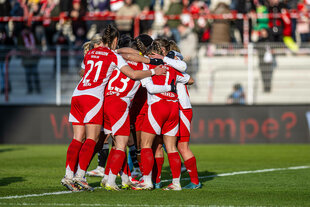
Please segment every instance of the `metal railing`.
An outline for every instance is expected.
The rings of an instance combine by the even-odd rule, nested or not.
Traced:
[[[305,104],[310,103],[310,44],[302,44],[298,52],[293,53],[283,44],[275,44],[267,43],[265,44],[249,44],[247,48],[240,44],[227,44],[223,45],[201,44],[198,49],[197,61],[192,63],[192,67],[189,71],[196,80],[195,85],[190,87],[191,99],[193,104],[213,104],[244,103],[249,105],[256,104]],[[32,57],[22,48],[12,48],[11,52],[3,54],[0,49],[0,55],[6,57],[4,64],[0,64],[1,68],[1,87],[0,104],[54,104],[59,105],[66,104],[70,104],[71,96],[73,91],[80,79],[78,74],[83,56],[82,51],[71,48],[57,46],[44,52],[39,52]],[[238,101],[238,92],[232,96],[235,87],[240,88],[241,85],[244,96],[240,96],[243,101]]]
[[[247,48],[240,44],[232,44],[218,45],[206,44],[200,45],[199,52],[199,68],[196,75],[197,79],[195,88],[190,88],[192,103],[201,104],[246,104],[250,105],[257,104],[306,104],[310,103],[310,97],[306,94],[310,94],[310,44],[306,44],[300,45],[298,52],[292,52],[287,48],[285,44],[277,43],[258,43],[254,44],[250,43]]]

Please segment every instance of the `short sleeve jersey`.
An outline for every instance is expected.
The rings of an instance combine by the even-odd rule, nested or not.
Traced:
[[[118,69],[115,69],[112,73],[105,92],[105,96],[109,96],[114,95],[121,97],[122,99],[123,97],[128,98],[131,100],[133,99],[140,85],[140,81],[138,81],[131,79],[124,74]],[[127,61],[128,65],[134,70],[143,70],[146,66],[142,63],[140,63],[132,61]]]
[[[127,64],[123,58],[110,49],[106,47],[100,47],[90,50],[85,56],[83,62],[85,66],[85,71],[84,75],[77,88],[80,91],[95,88],[101,86],[105,87],[114,69],[117,68],[119,69]]]

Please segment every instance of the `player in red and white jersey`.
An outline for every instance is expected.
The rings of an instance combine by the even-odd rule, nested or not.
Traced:
[[[180,180],[181,160],[177,151],[176,144],[179,125],[179,110],[177,93],[173,92],[159,93],[153,94],[148,91],[148,112],[145,118],[142,130],[141,151],[141,162],[143,170],[143,178],[144,182],[135,187],[135,189],[149,189],[153,188],[152,177],[152,170],[154,162],[154,156],[152,150],[152,145],[156,135],[160,135],[163,134],[165,144],[167,149],[169,162],[173,178],[173,182],[168,186],[172,187],[166,190],[181,190]],[[165,85],[173,83],[181,73],[177,71],[173,68],[165,64],[164,67],[167,71],[165,76],[153,76],[152,80],[154,84]],[[152,52],[160,53],[162,52],[157,41],[155,40],[150,48]],[[150,65],[150,68],[155,67]]]
[[[92,190],[84,177],[86,171],[93,154],[95,146],[101,130],[103,109],[103,94],[105,86],[113,70],[117,68],[129,77],[135,79],[141,79],[156,74],[163,74],[165,69],[160,69],[156,71],[136,71],[130,68],[121,56],[120,56],[113,51],[116,47],[119,36],[119,32],[115,27],[108,25],[105,29],[101,41],[95,41],[98,47],[88,52],[84,57],[85,71],[84,76],[74,91],[71,103],[71,107],[69,121],[73,123],[73,128],[74,136],[72,141],[68,148],[66,166],[66,175],[62,180],[62,184],[71,190],[77,190],[72,187],[73,182],[81,188],[88,190]],[[74,169],[78,160],[78,168],[74,176]],[[85,142],[83,142],[86,136]]]
[[[180,124],[178,142],[177,148],[180,153],[184,161],[185,166],[191,178],[191,182],[182,189],[196,189],[201,188],[201,184],[199,181],[198,177],[196,159],[189,146],[190,134],[190,127],[193,115],[192,108],[188,91],[187,86],[181,82],[177,82],[177,91],[179,99],[180,107]],[[165,57],[156,55],[155,57],[161,59],[169,65],[180,71],[185,71],[186,67],[186,63],[182,60],[183,58],[178,47],[174,41],[161,40],[162,46],[167,51],[171,51]],[[194,83],[194,81],[191,77],[186,84],[190,85]]]
[[[130,108],[131,102],[140,85],[140,81],[133,80],[121,73],[120,69],[115,69],[112,74],[106,89],[105,91],[104,114],[104,125],[105,131],[109,132],[111,131],[114,137],[115,149],[111,155],[110,169],[108,179],[106,182],[103,180],[106,190],[119,190],[115,182],[115,179],[122,166],[126,156],[125,152],[127,145],[130,133],[129,108]],[[170,85],[162,85],[156,86],[150,81],[144,81],[147,88],[153,92],[165,92],[170,91],[171,87]],[[127,61],[129,66],[136,71],[143,71],[141,70],[149,71],[145,64],[131,61]],[[128,179],[128,176],[122,176],[122,186],[131,185]],[[143,81],[144,79],[140,80]]]
[[[185,166],[190,176],[191,182],[182,189],[196,189],[201,188],[201,183],[199,182],[197,168],[197,164],[196,159],[194,155],[189,146],[190,134],[190,127],[192,119],[193,113],[191,104],[188,90],[186,85],[181,83],[177,83],[177,92],[179,97],[180,109],[180,128],[177,147],[184,161]],[[175,42],[170,42],[170,51],[176,51],[175,55],[176,54],[181,52]],[[183,69],[182,65],[170,62],[171,66],[176,68]],[[189,79],[188,86],[194,83],[194,79]],[[184,57],[176,55],[175,58],[176,59],[182,60]]]

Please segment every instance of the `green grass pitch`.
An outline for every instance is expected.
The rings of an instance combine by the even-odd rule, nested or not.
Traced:
[[[192,145],[191,147],[197,159],[198,169],[203,187],[198,190],[184,190],[177,192],[159,190],[147,191],[135,191],[131,190],[116,192],[108,192],[99,187],[100,178],[92,177],[88,179],[89,183],[97,189],[93,192],[64,193],[68,191],[59,183],[65,172],[65,160],[67,145],[0,145],[0,206],[131,206],[141,206],[145,207],[152,206],[310,206],[310,168],[288,169],[288,167],[301,166],[310,166],[310,145]],[[167,158],[165,162],[161,179],[166,180],[171,178]],[[278,169],[273,171],[252,173],[250,172],[265,169]],[[239,173],[235,175],[229,174],[221,177],[225,173],[241,172],[239,171],[248,171],[243,174]],[[90,169],[96,168],[96,157],[90,165]],[[182,180],[182,187],[187,184],[189,180]],[[189,178],[186,171],[181,178]],[[170,182],[164,182],[165,187]],[[24,196],[22,197],[11,197],[13,196]],[[52,194],[59,191],[59,194]],[[52,193],[47,195],[43,193]]]

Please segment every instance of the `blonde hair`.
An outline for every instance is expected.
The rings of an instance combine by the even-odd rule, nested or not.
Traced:
[[[170,51],[174,50],[175,51],[181,53],[181,52],[178,46],[175,41],[171,40],[169,40],[170,45],[169,50]]]
[[[84,53],[84,57],[88,51],[94,48],[95,44],[99,44],[98,45],[102,42],[102,38],[100,34],[95,34],[91,39],[90,41],[84,43],[83,45]]]

